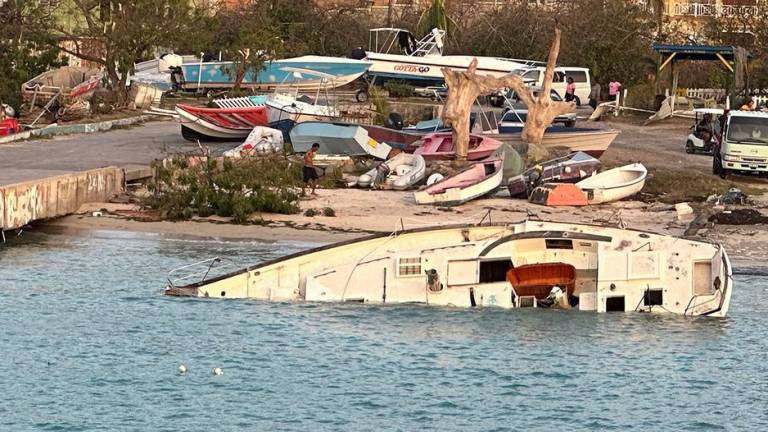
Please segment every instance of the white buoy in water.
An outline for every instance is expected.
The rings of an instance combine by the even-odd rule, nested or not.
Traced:
[[[178,367],[178,370],[180,374],[186,374],[188,370],[186,366],[184,364],[180,364]]]
[[[219,367],[215,367],[214,369],[213,367],[212,373],[215,375],[223,375],[223,369]]]

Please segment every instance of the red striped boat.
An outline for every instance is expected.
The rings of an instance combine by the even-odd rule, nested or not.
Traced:
[[[268,124],[267,108],[263,106],[258,106],[231,108],[210,108],[198,107],[182,104],[178,104],[176,108],[181,124],[182,137],[189,140],[220,141],[243,141],[256,126],[264,126]]]

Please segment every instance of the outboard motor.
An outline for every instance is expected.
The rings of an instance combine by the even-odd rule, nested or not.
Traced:
[[[398,43],[401,49],[401,51],[408,55],[412,54],[415,50],[416,46],[416,41],[412,34],[407,31],[403,30],[398,33]]]
[[[367,55],[365,51],[362,47],[358,46],[352,50],[351,55],[350,53],[350,58],[357,60],[361,60],[366,59]]]
[[[404,125],[402,115],[396,112],[391,112],[385,121],[385,127],[390,129],[397,130],[402,130]]]

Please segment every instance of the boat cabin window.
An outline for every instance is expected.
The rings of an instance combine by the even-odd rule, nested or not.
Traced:
[[[507,272],[511,266],[511,262],[510,258],[504,258],[504,259],[484,261],[480,261],[479,274],[479,283],[504,282],[506,279]]]
[[[566,239],[545,239],[546,247],[548,249],[573,249],[573,244],[572,240]]]
[[[568,71],[567,73],[567,77],[573,78],[574,82],[577,83],[586,83],[587,81],[586,71]]]
[[[398,258],[397,273],[397,277],[405,277],[420,276],[422,273],[421,257],[411,257],[407,258]]]
[[[644,306],[663,305],[663,293],[662,289],[650,289],[645,291],[643,300]]]
[[[563,72],[555,71],[553,75],[553,82],[564,82],[565,80],[565,75]]]
[[[610,297],[606,298],[606,312],[625,312],[625,296],[618,296],[616,297]]]

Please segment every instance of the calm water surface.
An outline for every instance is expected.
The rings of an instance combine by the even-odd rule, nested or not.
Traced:
[[[163,298],[161,292],[168,268],[222,254],[245,265],[305,248],[310,244],[190,241],[135,234],[101,232],[88,236],[30,235],[19,245],[0,247],[0,431],[52,430],[146,431],[279,430],[329,431],[428,430],[587,430],[646,431],[767,430],[768,419],[768,276],[738,275],[729,318],[697,320],[630,314],[596,314],[537,310],[512,311],[443,309],[423,307],[262,303],[254,301]],[[176,372],[181,362],[191,370],[184,377]],[[223,367],[224,376],[211,375],[212,367]]]

